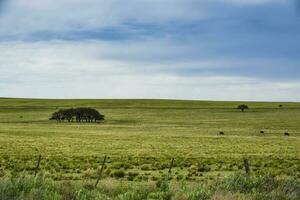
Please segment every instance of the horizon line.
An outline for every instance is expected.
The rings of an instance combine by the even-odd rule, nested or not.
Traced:
[[[0,97],[0,99],[12,99],[16,100],[20,99],[31,100],[132,100],[141,101],[145,100],[156,101],[190,101],[209,102],[240,102],[259,103],[300,103],[300,101],[270,101],[264,100],[266,101],[256,100],[222,100],[202,99],[194,99],[174,98],[54,98],[34,97]]]

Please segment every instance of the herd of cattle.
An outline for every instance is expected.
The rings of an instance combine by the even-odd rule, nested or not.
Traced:
[[[72,121],[76,120],[76,122],[95,122],[99,121],[104,120],[104,115],[100,114],[97,110],[90,108],[73,108],[69,109],[62,109],[52,114],[52,115],[50,118],[50,120],[57,120],[58,122],[62,122],[66,120],[69,122],[74,122]]]

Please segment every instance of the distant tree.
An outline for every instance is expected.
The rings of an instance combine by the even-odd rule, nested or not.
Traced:
[[[49,120],[55,120],[59,122],[62,121],[62,117],[63,118],[61,113],[59,110],[58,112],[54,112],[50,118]]]
[[[84,122],[82,121],[89,122],[95,122],[99,121],[104,120],[104,115],[100,114],[97,110],[90,108],[72,108],[70,109],[62,109],[56,112],[54,112],[50,118],[50,120],[56,120],[59,122],[66,120],[69,122],[73,122],[75,118],[76,122],[82,122]]]
[[[236,108],[242,111],[243,112],[248,109],[250,108],[246,105],[244,104],[240,105]]]

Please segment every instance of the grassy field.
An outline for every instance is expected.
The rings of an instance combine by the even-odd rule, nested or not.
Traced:
[[[279,177],[293,177],[300,178],[300,103],[272,103],[246,102],[250,109],[243,113],[235,108],[242,102],[179,101],[165,100],[51,100],[11,99],[1,98],[0,103],[0,177],[7,177],[21,173],[33,174],[39,154],[43,155],[40,170],[55,180],[91,180],[97,178],[97,171],[105,154],[108,158],[104,176],[116,179],[135,181],[157,180],[165,176],[171,159],[175,158],[173,173],[173,180],[199,181],[216,179],[219,177],[243,170],[243,158],[249,158],[253,174],[261,174],[270,173]],[[105,115],[106,119],[104,123],[59,123],[47,120],[51,114],[58,109],[72,107],[90,107],[95,108]],[[225,131],[224,137],[217,134],[221,131]],[[291,136],[284,136],[284,132],[289,132]],[[262,129],[265,133],[261,134]]]

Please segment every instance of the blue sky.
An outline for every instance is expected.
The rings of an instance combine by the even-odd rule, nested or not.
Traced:
[[[298,0],[129,0],[125,2],[121,0],[42,0],[0,0],[0,96],[14,97],[61,98],[161,98],[184,99],[237,100],[276,101],[300,101],[300,19],[300,6]]]

